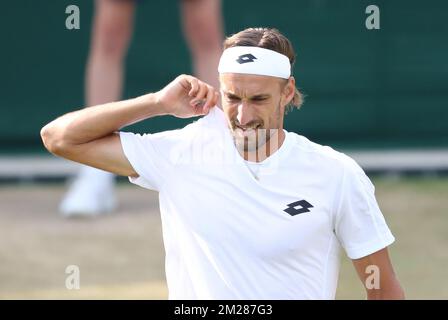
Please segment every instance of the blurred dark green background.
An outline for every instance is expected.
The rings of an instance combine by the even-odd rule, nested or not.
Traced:
[[[223,5],[226,33],[230,34],[251,26],[268,26],[278,28],[292,40],[298,55],[295,74],[298,85],[308,97],[303,109],[289,114],[286,119],[286,128],[304,135],[319,143],[346,148],[448,147],[448,2],[442,0],[408,1],[317,0],[247,1],[224,0]],[[50,0],[42,1],[22,0],[3,3],[0,22],[1,48],[0,142],[2,152],[43,152],[39,136],[40,128],[56,116],[82,106],[84,69],[88,49],[93,3],[86,0]],[[178,1],[150,0],[139,3],[135,33],[128,57],[125,96],[131,97],[157,90],[181,73],[191,73],[187,48],[180,29]],[[130,130],[141,132],[152,132],[179,127],[191,121],[160,117],[133,126]],[[367,30],[365,26],[365,8],[372,3],[379,6],[381,14],[381,30]],[[81,30],[66,30],[65,25],[65,8],[71,4],[78,5],[81,13]]]

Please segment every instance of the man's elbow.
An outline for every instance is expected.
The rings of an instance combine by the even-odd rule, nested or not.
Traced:
[[[59,156],[63,156],[64,152],[67,148],[66,144],[62,136],[55,127],[53,123],[49,123],[42,128],[40,132],[41,139],[46,149],[50,152],[54,154]]]

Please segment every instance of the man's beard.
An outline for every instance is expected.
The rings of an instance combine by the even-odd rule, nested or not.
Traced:
[[[235,145],[239,151],[246,152],[255,152],[260,149],[270,140],[271,136],[271,130],[262,128],[252,129],[246,129],[246,131],[236,128],[232,133]]]
[[[236,147],[240,154],[244,155],[244,159],[251,161],[257,161],[260,159],[264,159],[273,153],[278,147],[278,129],[267,129],[260,125],[258,126],[251,126],[244,131],[240,128],[238,126],[231,130],[231,133]]]
[[[254,157],[257,159],[264,158],[269,155],[279,147],[279,141],[278,128],[265,128],[264,120],[255,120],[245,125],[243,130],[236,119],[230,120],[230,130],[236,147],[239,152],[251,158]],[[280,102],[277,111],[277,120],[280,121],[281,113]],[[275,137],[274,140],[270,138]],[[256,155],[249,155],[254,154]]]

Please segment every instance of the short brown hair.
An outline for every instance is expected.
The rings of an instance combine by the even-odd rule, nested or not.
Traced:
[[[296,58],[295,52],[291,42],[275,28],[248,28],[230,36],[225,39],[224,44],[224,50],[231,47],[240,46],[254,46],[272,50],[282,54],[288,57],[291,65],[291,71],[293,69]],[[302,94],[296,87],[295,93],[290,105],[300,109],[304,99]]]

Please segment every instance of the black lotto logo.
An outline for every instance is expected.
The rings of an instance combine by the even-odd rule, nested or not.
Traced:
[[[257,59],[256,57],[251,54],[243,54],[245,55],[240,55],[236,61],[237,62],[240,64],[242,64],[252,62]]]
[[[310,208],[313,208],[313,205],[312,205],[308,202],[305,200],[301,200],[288,204],[287,206],[288,208],[284,210],[282,210],[286,212],[292,216],[303,213],[310,212]]]

